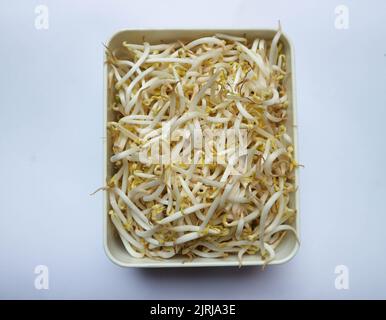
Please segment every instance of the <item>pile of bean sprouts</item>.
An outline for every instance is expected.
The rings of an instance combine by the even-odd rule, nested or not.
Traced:
[[[297,211],[291,207],[290,196],[296,189],[294,171],[298,165],[295,161],[292,139],[287,132],[287,115],[288,103],[286,85],[288,77],[286,57],[279,29],[272,40],[259,39],[249,42],[246,38],[220,34],[185,42],[180,41],[152,45],[123,43],[120,49],[112,50],[107,48],[108,78],[109,91],[113,98],[110,107],[115,118],[107,124],[111,143],[113,174],[106,187],[110,204],[109,215],[128,253],[135,258],[168,259],[176,256],[190,258],[223,258],[235,254],[241,263],[243,255],[255,255],[267,263],[275,258],[275,250],[287,232],[297,233],[292,225]],[[195,153],[192,163],[173,161],[169,163],[153,163],[140,158],[140,152],[146,152],[165,138],[162,130],[166,125],[171,135],[178,129],[201,134],[207,129],[233,129],[238,133],[242,128],[246,133],[245,152],[241,155],[230,149],[219,152],[214,144],[209,147],[219,157],[227,154],[227,160],[220,163],[208,163],[204,162],[205,150]],[[181,155],[183,140],[169,141],[171,154],[175,157]],[[241,157],[249,166],[242,172],[237,171],[236,164]]]

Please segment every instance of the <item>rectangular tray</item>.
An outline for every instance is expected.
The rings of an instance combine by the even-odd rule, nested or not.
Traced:
[[[104,246],[105,251],[111,261],[122,267],[204,267],[239,266],[237,256],[216,259],[210,258],[196,258],[191,261],[181,257],[176,257],[166,260],[152,260],[148,258],[139,259],[131,257],[124,248],[123,244],[109,218],[108,212],[111,208],[105,191],[103,212]],[[271,40],[277,31],[273,29],[192,29],[148,30],[133,29],[120,31],[114,34],[106,44],[111,49],[119,47],[123,41],[141,44],[146,41],[152,44],[172,42],[176,40],[187,41],[206,36],[210,36],[219,33],[224,33],[237,36],[244,36],[249,39],[260,38]],[[281,39],[287,59],[287,71],[290,77],[287,88],[288,102],[288,115],[287,132],[293,139],[295,160],[297,161],[297,132],[294,65],[294,50],[291,42],[286,35],[282,34]],[[108,107],[112,98],[109,93],[107,79],[109,70],[109,66],[105,63],[104,70],[104,122],[106,139],[104,145],[104,181],[108,181],[112,175],[112,167],[109,160],[111,156],[111,147],[109,133],[107,129],[107,122],[112,120],[112,115]],[[298,252],[299,245],[292,233],[288,233],[276,249],[276,257],[268,264],[273,265],[282,264],[290,260]],[[297,190],[290,199],[297,212],[293,226],[299,234],[299,195]],[[242,265],[263,265],[264,263],[258,255],[244,255]],[[295,170],[295,185],[298,186],[298,170]]]

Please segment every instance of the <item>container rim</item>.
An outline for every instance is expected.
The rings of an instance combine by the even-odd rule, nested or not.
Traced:
[[[137,262],[125,262],[118,259],[111,253],[108,244],[108,214],[107,216],[108,204],[107,193],[104,191],[103,218],[103,246],[106,256],[115,264],[121,267],[165,268],[182,267],[230,267],[239,266],[238,261],[221,260],[202,262],[173,262],[169,260],[167,263],[161,261],[157,261],[149,263],[145,261],[143,263],[139,258]],[[218,27],[214,28],[126,28],[118,30],[108,39],[105,46],[109,47],[114,38],[118,36],[122,33],[131,32],[194,32],[213,33],[217,32],[242,33],[254,32],[269,33],[276,33],[278,29],[268,28],[224,28]],[[287,42],[290,53],[291,67],[291,74],[292,118],[293,131],[294,159],[298,162],[298,139],[297,116],[297,105],[296,92],[294,46],[290,37],[283,31],[280,36]],[[106,127],[108,107],[108,101],[107,64],[103,62],[104,68],[104,81],[103,124],[106,137],[103,141],[104,158],[103,165],[103,179],[105,180],[107,176],[107,156],[108,152],[107,147],[107,136]],[[296,241],[291,251],[284,258],[269,262],[268,265],[276,265],[283,264],[292,260],[300,248],[300,244]],[[300,215],[299,190],[297,189],[294,193],[296,214],[295,223],[297,233],[300,239]],[[243,261],[243,266],[257,266],[264,265],[263,261]],[[299,186],[299,169],[295,169],[295,177],[297,186]],[[102,56],[106,59],[106,51]]]

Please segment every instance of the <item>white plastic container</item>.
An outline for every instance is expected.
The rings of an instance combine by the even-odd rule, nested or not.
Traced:
[[[173,258],[166,260],[152,260],[147,258],[139,259],[131,257],[124,248],[123,244],[110,220],[108,213],[110,208],[108,199],[105,192],[104,203],[104,246],[107,256],[115,263],[120,266],[127,267],[203,267],[238,266],[239,263],[236,256],[218,259],[202,258],[196,258],[192,261],[189,261],[185,258]],[[269,29],[197,29],[155,30],[146,30],[135,29],[131,30],[122,30],[113,35],[106,45],[111,49],[114,49],[121,46],[123,41],[141,44],[146,41],[152,44],[173,42],[178,39],[179,40],[187,41],[217,33],[224,33],[237,36],[243,36],[249,39],[261,38],[271,40],[275,34],[277,30]],[[297,132],[294,63],[294,53],[292,44],[286,35],[282,35],[281,40],[284,45],[284,51],[287,57],[287,70],[290,76],[287,91],[289,104],[288,111],[288,126],[287,131],[293,139],[295,154],[295,160],[297,160]],[[299,247],[294,235],[292,233],[288,233],[276,249],[276,256],[269,264],[281,264],[290,260],[296,253]],[[108,181],[112,175],[112,167],[109,160],[111,156],[111,147],[110,142],[109,133],[106,129],[106,138],[104,148],[104,173],[105,181]],[[104,80],[105,84],[104,88],[105,92],[105,129],[108,121],[112,120],[112,113],[108,110],[108,106],[112,98],[108,89],[108,84],[107,79],[109,68],[107,64],[105,64]],[[293,226],[299,233],[299,200],[298,191],[295,192],[290,200],[297,213]],[[264,263],[258,255],[252,256],[248,255],[244,255],[243,260],[243,265],[263,265]],[[298,187],[298,170],[296,170],[295,182]]]

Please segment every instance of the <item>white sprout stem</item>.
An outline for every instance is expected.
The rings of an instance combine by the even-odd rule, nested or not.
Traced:
[[[115,85],[116,89],[119,89],[122,85],[124,83],[137,71],[142,64],[146,59],[150,51],[150,47],[148,43],[145,43],[144,46],[144,51],[142,55],[134,65]]]
[[[118,231],[122,242],[123,243],[125,248],[132,257],[137,258],[142,258],[146,255],[144,253],[140,253],[133,249],[131,245],[127,240],[123,234],[119,231]],[[112,221],[114,225],[117,229],[118,230],[121,230],[118,228],[120,227],[115,224],[113,219]]]
[[[160,224],[166,224],[174,221],[181,218],[185,215],[187,215],[193,213],[198,210],[203,209],[210,206],[208,205],[210,204],[199,204],[177,212],[165,218],[158,222]]]
[[[123,46],[129,48],[139,50],[144,50],[146,46],[146,43],[142,44],[131,44],[125,41],[123,42]],[[150,45],[149,47],[151,51],[158,50],[165,50],[169,48],[169,47],[174,44],[170,43],[172,44],[164,44]]]
[[[281,32],[280,27],[278,31],[275,35],[272,41],[270,51],[269,57],[269,61],[270,65],[274,65],[276,64],[277,56],[277,45],[281,35]]]
[[[192,252],[198,256],[204,258],[219,258],[224,256],[224,253],[220,252],[205,252],[195,249],[193,249]]]
[[[114,193],[111,192],[109,195],[109,198],[110,204],[116,214],[119,218],[122,223],[125,224],[127,223],[127,219],[126,218],[123,214],[121,210],[118,205],[117,201],[116,201]]]
[[[280,103],[279,96],[279,95],[278,91],[274,88],[272,90],[272,98],[269,99],[265,101],[263,101],[263,105],[267,106],[272,105],[278,103]]]
[[[236,105],[239,111],[242,116],[249,120],[254,120],[254,117],[246,111],[246,110],[243,106],[240,101],[236,101]]]
[[[197,105],[198,101],[200,101],[204,94],[205,94],[206,90],[210,88],[219,75],[221,71],[222,70],[218,70],[208,81],[200,90],[194,97],[191,103],[190,108],[191,111],[194,111],[194,109]]]
[[[221,46],[225,45],[224,44],[224,42],[214,37],[205,37],[193,41],[186,45],[185,44],[185,48],[189,50],[196,46],[204,44],[213,44]]]
[[[146,61],[148,63],[158,63],[156,62],[165,63],[176,63],[189,64],[193,64],[193,62],[194,60],[186,58],[166,58],[161,57],[157,58],[151,58]]]
[[[157,189],[151,194],[143,197],[143,201],[148,202],[155,200],[162,192],[165,188],[165,184],[160,184]]]
[[[259,229],[260,247],[263,254],[264,254],[265,250],[264,243],[264,234],[265,222],[268,214],[271,208],[282,194],[283,194],[283,191],[279,191],[275,193],[274,193],[264,206],[261,212],[260,218]]]
[[[180,244],[197,239],[203,236],[200,232],[190,232],[192,233],[188,233],[180,237],[175,240],[175,244]]]
[[[295,237],[297,242],[300,243],[300,241],[297,232],[294,227],[293,227],[289,225],[282,225],[278,226],[271,231],[269,232],[267,232],[267,234],[266,238],[269,238],[276,233],[284,231],[289,231],[293,233]]]
[[[246,38],[234,36],[226,34],[218,33],[215,36],[218,38],[226,40],[228,40],[236,42],[241,42],[246,43],[247,41],[247,39]]]
[[[239,46],[247,55],[249,57],[255,62],[258,67],[266,77],[267,76],[269,75],[269,70],[264,63],[263,59],[262,58],[259,53],[254,52],[249,49],[242,44],[240,43],[238,43]]]
[[[265,174],[269,176],[270,175],[272,175],[272,165],[275,160],[280,156],[287,153],[287,150],[283,148],[280,148],[271,153],[266,159],[263,166]]]
[[[144,71],[131,81],[130,85],[125,89],[126,102],[127,101],[129,101],[131,96],[131,93],[134,87],[137,83],[143,79],[150,73],[154,70],[154,67],[150,67]]]
[[[119,153],[111,157],[110,160],[111,162],[115,162],[128,157],[129,156],[138,152],[140,150],[137,148],[133,148],[126,150]]]
[[[203,230],[209,222],[219,205],[221,198],[219,197],[217,197],[213,202],[211,206],[210,206],[208,211],[205,217],[205,219],[200,226],[200,229]]]
[[[122,199],[126,204],[132,211],[132,213],[136,216],[146,224],[150,223],[149,222],[145,215],[138,208],[120,189],[116,188],[114,188],[114,192],[120,197],[122,198]]]
[[[111,219],[114,225],[117,229],[121,235],[126,240],[131,244],[137,248],[141,250],[145,249],[144,248],[143,244],[139,242],[130,235],[124,228],[121,221],[118,219],[113,215],[112,214]]]

